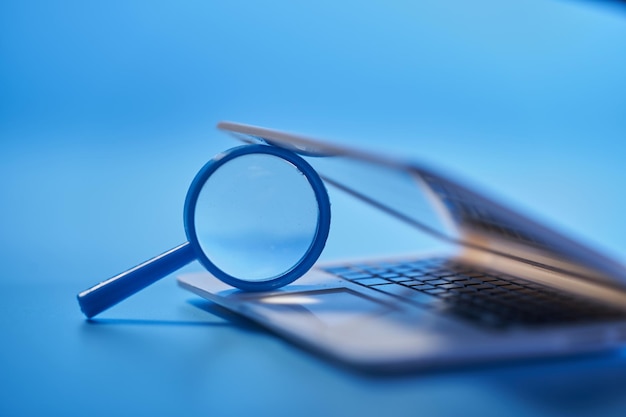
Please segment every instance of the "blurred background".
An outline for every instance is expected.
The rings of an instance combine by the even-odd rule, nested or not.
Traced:
[[[97,327],[85,328],[74,299],[75,293],[184,241],[182,205],[190,181],[201,166],[216,153],[238,143],[214,128],[223,119],[296,132],[381,152],[413,157],[443,168],[568,233],[595,244],[622,261],[626,260],[626,193],[626,8],[622,2],[565,0],[383,1],[111,1],[107,2],[3,0],[0,4],[0,279],[4,301],[0,323],[9,341],[0,351],[4,376],[11,381],[12,400],[3,399],[5,415],[14,415],[37,375],[41,392],[59,382],[50,376],[68,368],[75,380],[95,382],[97,377],[83,365],[103,359],[91,338]],[[324,258],[414,250],[416,233],[343,196],[333,194],[333,230]],[[157,298],[178,291],[172,281],[118,310],[111,317],[164,319],[189,297]],[[75,394],[49,397],[50,410],[76,411],[65,406]],[[113,362],[138,345],[123,341]],[[159,361],[165,353],[156,350],[147,356]],[[165,361],[178,378],[179,365]],[[142,381],[140,369],[128,381]],[[361,389],[342,380],[353,394]],[[44,348],[41,341],[57,341]]]
[[[62,273],[63,279],[84,280],[84,276],[106,275],[184,240],[181,217],[183,199],[192,176],[214,153],[237,144],[213,127],[220,120],[231,120],[302,133],[360,147],[411,156],[444,167],[566,230],[589,238],[626,259],[626,235],[621,219],[626,203],[619,186],[625,182],[626,128],[626,8],[616,3],[544,0],[506,2],[482,0],[468,4],[462,1],[426,2],[391,1],[347,2],[165,2],[117,1],[104,3],[4,1],[0,7],[0,123],[2,264],[22,280],[39,281],[52,270]],[[343,249],[350,252],[371,251],[363,247]]]

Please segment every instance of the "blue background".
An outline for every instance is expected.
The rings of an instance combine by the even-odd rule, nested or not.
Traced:
[[[622,261],[626,259],[625,195],[626,171],[626,8],[619,3],[546,0],[513,1],[302,1],[159,2],[155,1],[39,2],[4,0],[0,5],[0,322],[1,415],[171,415],[194,414],[239,415],[454,415],[476,413],[519,415],[625,415],[626,359],[622,353],[552,362],[529,362],[386,379],[366,377],[324,362],[180,290],[171,277],[102,315],[98,323],[85,323],[74,299],[77,292],[184,241],[182,206],[187,188],[197,170],[214,154],[236,143],[213,127],[224,119],[299,132],[369,149],[412,156],[446,168],[533,215],[606,250]],[[343,196],[333,193],[333,227],[325,258],[414,250],[417,234]]]

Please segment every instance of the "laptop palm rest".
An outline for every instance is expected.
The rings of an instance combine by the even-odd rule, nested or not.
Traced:
[[[436,316],[424,310],[413,309],[408,313],[405,307],[382,301],[342,286],[323,288],[306,285],[289,286],[286,290],[270,293],[248,293],[232,289],[210,277],[205,273],[195,274],[185,274],[178,277],[179,284],[184,288],[255,321],[292,341],[352,364],[371,367],[384,366],[388,369],[395,363],[400,366],[415,358],[420,358],[420,362],[429,361],[437,362],[450,347],[446,330],[457,329],[457,335],[467,333],[450,322],[444,322]]]

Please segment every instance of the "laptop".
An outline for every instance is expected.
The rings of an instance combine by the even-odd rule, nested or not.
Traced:
[[[442,244],[441,252],[320,263],[292,284],[275,291],[259,293],[244,292],[233,288],[204,272],[183,274],[177,278],[180,286],[233,312],[243,315],[291,341],[334,360],[366,370],[387,372],[415,370],[519,358],[571,355],[619,348],[626,343],[626,267],[597,251],[523,215],[440,171],[419,163],[348,148],[285,132],[230,122],[221,122],[217,127],[246,143],[260,143],[292,150],[307,159],[327,184],[402,221]]]

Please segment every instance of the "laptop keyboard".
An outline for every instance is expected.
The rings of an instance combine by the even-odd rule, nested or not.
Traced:
[[[618,320],[626,318],[626,312],[599,303],[593,300],[565,292],[526,280],[494,272],[478,271],[470,267],[445,259],[429,259],[413,262],[365,264],[326,268],[325,271],[360,285],[401,298],[413,303],[467,320],[474,323],[500,329],[523,326],[536,326],[569,323],[585,323],[597,321]]]

